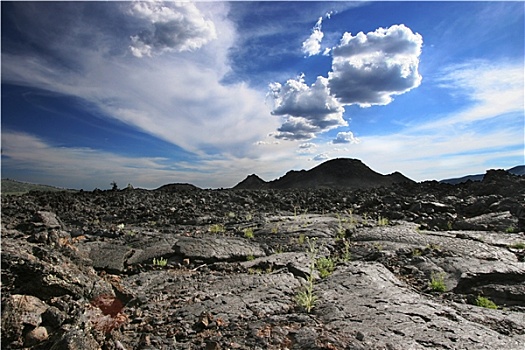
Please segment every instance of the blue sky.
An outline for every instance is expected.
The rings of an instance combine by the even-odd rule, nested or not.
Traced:
[[[524,164],[524,10],[524,2],[184,2],[2,2],[2,177],[72,188],[108,188],[113,180],[123,187],[130,183],[136,187],[155,188],[167,183],[188,182],[204,188],[231,187],[253,172],[270,181],[292,170],[309,169],[326,160],[339,157],[359,158],[374,170],[386,174],[398,171],[417,181],[448,178]]]

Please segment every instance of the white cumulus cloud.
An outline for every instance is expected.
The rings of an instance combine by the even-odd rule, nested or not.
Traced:
[[[311,160],[318,161],[323,161],[329,159],[329,154],[327,153],[322,153],[317,155]]]
[[[324,132],[342,126],[346,126],[347,122],[343,118],[344,108],[330,93],[328,89],[328,82],[326,78],[319,76],[315,82],[310,87],[305,83],[303,74],[296,79],[290,79],[283,86],[279,83],[271,83],[269,96],[273,101],[274,106],[272,114],[286,117],[285,121],[274,136],[278,138],[294,140],[305,140],[313,138],[318,133]]]
[[[355,144],[360,142],[358,138],[356,138],[352,132],[348,131],[349,132],[339,132],[336,136],[336,138],[331,142],[334,144]]]
[[[357,104],[362,107],[369,107],[373,105],[386,105],[393,101],[393,96],[405,93],[419,86],[422,78],[418,71],[419,61],[423,40],[420,34],[414,33],[404,24],[379,29],[365,34],[361,32],[354,36],[345,32],[340,42],[335,48],[324,50],[323,55],[332,55],[332,70],[327,73],[327,77],[318,76],[316,82],[309,87],[305,82],[304,75],[287,81],[284,85],[277,83],[270,84],[270,95],[274,103],[272,114],[285,117],[285,121],[273,136],[277,138],[292,140],[305,140],[314,138],[320,133],[349,124],[343,118],[344,106]],[[314,28],[312,35],[303,45],[303,52],[311,54],[319,54],[321,45],[315,46],[315,38],[320,38],[322,16]],[[357,142],[355,138],[347,133],[341,133],[333,142],[338,143]]]
[[[159,2],[134,2],[129,13],[144,21],[144,29],[137,34],[130,37],[131,41],[130,50],[135,57],[151,56],[156,53],[161,53],[165,51],[174,51],[179,52],[196,50],[217,37],[215,26],[212,20],[206,19],[195,5],[191,3]]]
[[[301,154],[310,154],[316,152],[317,148],[317,146],[315,143],[307,142],[299,145],[298,148],[297,152]]]
[[[332,65],[332,70],[329,74],[329,87],[332,94],[345,104],[357,104],[363,107],[374,105],[386,105],[392,101],[392,96],[402,94],[420,85],[422,78],[418,71],[419,59],[423,42],[422,36],[402,24],[392,26],[386,29],[380,28],[375,31],[365,34],[361,32],[354,36],[350,33],[344,34],[339,45],[332,49],[333,60]]]

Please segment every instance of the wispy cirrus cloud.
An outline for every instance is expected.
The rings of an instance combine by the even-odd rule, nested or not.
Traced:
[[[302,44],[302,50],[305,55],[309,56],[318,55],[321,51],[321,43],[324,36],[322,29],[322,25],[323,17],[320,17],[313,28],[311,34]]]
[[[436,81],[441,88],[447,89],[454,96],[471,101],[469,105],[456,113],[430,122],[423,123],[415,128],[421,130],[428,130],[446,127],[464,127],[480,121],[493,119],[509,113],[516,113],[523,116],[525,99],[524,93],[525,89],[523,66],[522,62],[489,62],[485,60],[475,60],[456,64],[443,68]]]
[[[62,31],[48,37],[50,55],[10,51],[2,53],[2,82],[34,87],[61,94],[78,97],[88,102],[107,118],[115,118],[142,131],[200,155],[224,153],[241,157],[254,153],[256,149],[252,145],[279,126],[270,116],[270,111],[264,102],[264,93],[253,89],[243,83],[225,84],[221,81],[229,70],[228,50],[236,39],[234,26],[226,16],[228,4],[150,2],[107,4],[105,16],[117,15],[128,31],[115,32],[101,26],[87,25],[83,21],[93,21],[91,17],[79,15],[77,8],[62,8],[62,16],[71,26],[69,31]],[[41,6],[42,32],[50,24],[45,16],[55,16],[42,4],[34,4],[33,13]],[[66,49],[60,42],[68,43],[67,50],[82,54],[63,54]],[[139,31],[146,23],[153,27],[144,32]],[[84,43],[80,38],[87,35],[92,39]],[[132,37],[138,32],[142,35],[137,40]],[[20,11],[27,11],[27,7],[21,6]],[[136,46],[139,39],[143,46]],[[113,50],[105,49],[113,46]]]
[[[152,189],[168,183],[190,183],[203,188],[212,188],[231,187],[242,180],[245,175],[254,172],[267,179],[272,179],[283,174],[279,163],[289,157],[290,150],[279,149],[259,159],[246,157],[239,158],[231,155],[200,157],[186,161],[176,161],[163,157],[150,157],[123,155],[90,147],[65,147],[28,133],[2,129],[2,157],[3,175],[23,181],[35,182],[34,174],[37,170],[38,182],[61,187],[91,190],[95,188],[109,188],[112,180],[122,187],[129,183],[137,187]],[[289,162],[290,166],[299,166],[298,163]],[[266,145],[271,148],[276,145]]]

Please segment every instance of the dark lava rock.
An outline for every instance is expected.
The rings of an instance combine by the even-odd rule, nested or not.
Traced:
[[[524,224],[525,178],[494,171],[481,182],[467,182],[456,186],[435,182],[395,182],[379,187],[355,190],[340,188],[233,190],[205,190],[176,185],[152,191],[137,189],[85,192],[38,192],[2,198],[1,249],[2,348],[11,349],[362,349],[525,349],[525,245]],[[345,169],[331,166],[332,180],[345,174]],[[370,174],[364,166],[351,163],[356,173]],[[300,183],[302,171],[289,175]]]

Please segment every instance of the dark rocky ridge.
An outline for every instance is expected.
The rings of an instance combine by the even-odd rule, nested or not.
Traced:
[[[445,179],[441,180],[440,182],[454,185],[466,182],[470,180],[473,181],[482,181],[485,175],[486,174],[478,174],[474,175],[468,175],[457,178],[453,178]],[[520,165],[522,166],[516,166],[512,168],[505,170],[511,174],[521,176],[525,175],[525,165]]]
[[[232,188],[237,189],[301,189],[324,188],[338,188],[357,189],[387,186],[395,183],[408,182],[414,182],[398,172],[387,175],[383,175],[374,171],[357,159],[340,158],[327,161],[309,170],[294,171],[290,171],[280,178],[272,181],[266,182],[254,174],[250,176]]]
[[[2,318],[2,347],[8,349],[283,349],[500,349],[523,350],[525,340],[525,178],[496,170],[487,172],[482,182],[469,182],[456,186],[435,182],[405,182],[370,189],[206,190],[184,186],[171,186],[173,191],[129,189],[118,191],[31,193],[21,196],[8,196],[2,199],[2,272],[1,278]],[[315,306],[309,314],[295,301],[312,274]],[[320,271],[311,268],[313,256],[330,260],[335,264],[333,272],[322,279]],[[480,295],[498,304],[497,311],[474,305]],[[438,292],[429,285],[433,278],[443,284],[444,292]],[[153,265],[153,259],[166,259],[165,267]]]

